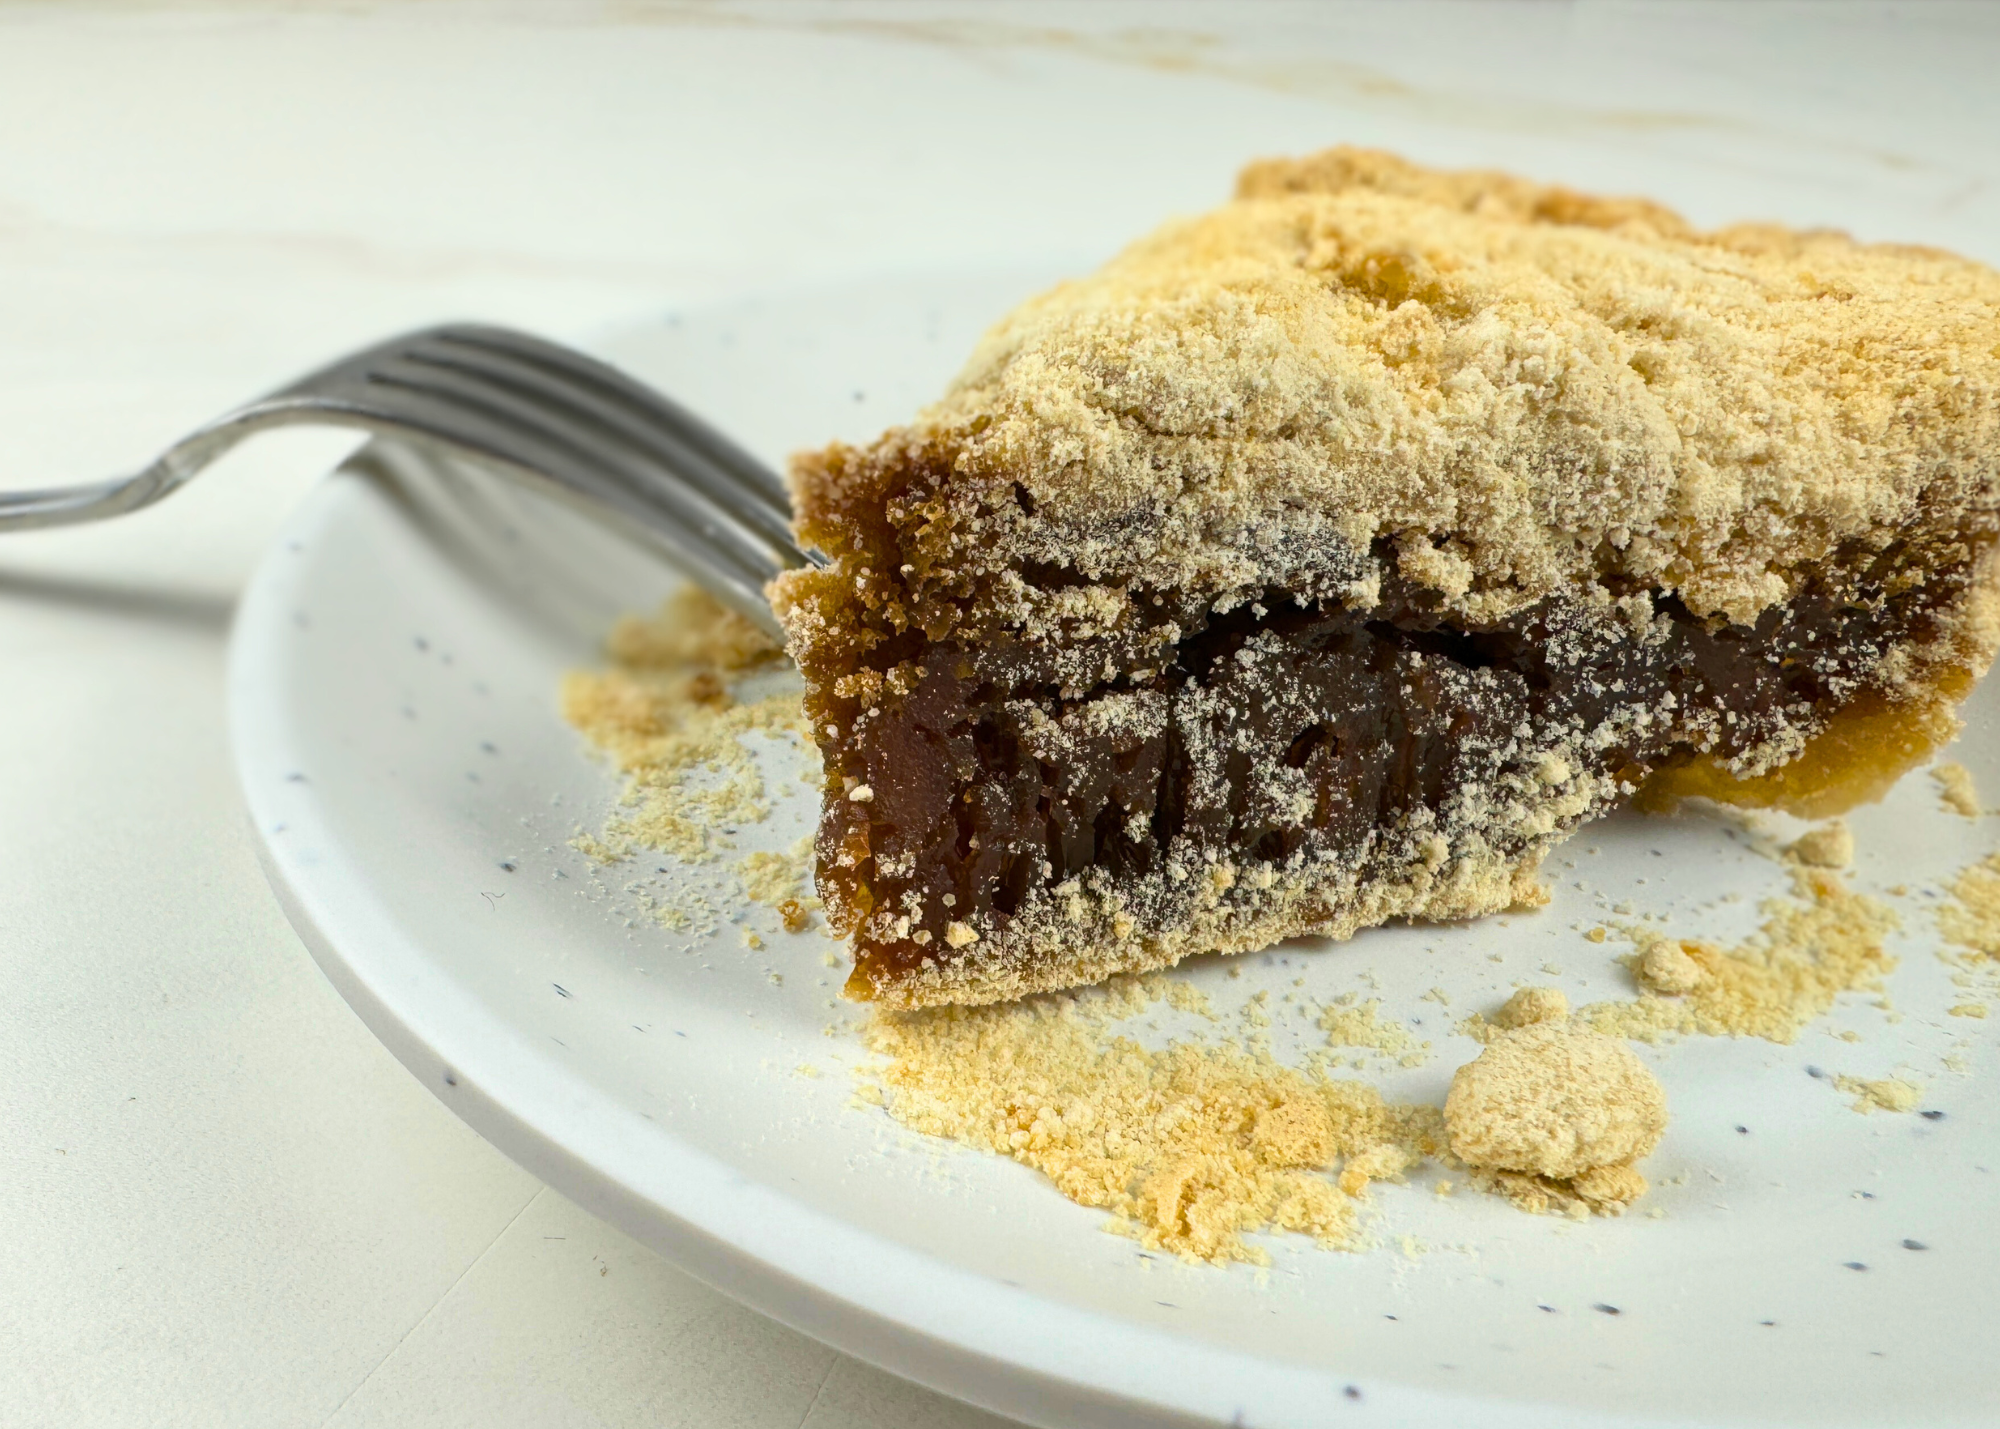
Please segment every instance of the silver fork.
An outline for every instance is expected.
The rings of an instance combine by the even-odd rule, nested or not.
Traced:
[[[301,422],[352,426],[458,448],[506,472],[553,488],[647,539],[684,574],[771,634],[783,639],[763,589],[780,571],[822,561],[793,542],[788,496],[778,475],[678,404],[593,358],[539,338],[500,327],[454,324],[425,329],[368,347],[219,417],[177,442],[137,475],[67,488],[0,493],[0,532],[108,519],[149,505],[174,492],[239,441],[270,427]]]

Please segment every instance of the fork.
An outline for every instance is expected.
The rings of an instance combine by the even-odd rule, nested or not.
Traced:
[[[336,424],[457,448],[500,470],[578,499],[591,512],[643,537],[689,578],[782,642],[783,636],[763,589],[781,571],[824,561],[794,544],[788,496],[779,475],[678,404],[590,356],[524,333],[487,325],[451,324],[424,329],[369,346],[219,417],[174,444],[136,475],[66,488],[0,493],[0,531],[59,526],[115,517],[161,501],[246,437],[271,427],[296,423]]]

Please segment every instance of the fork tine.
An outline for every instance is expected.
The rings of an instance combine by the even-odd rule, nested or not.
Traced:
[[[494,391],[489,385],[457,373],[419,366],[402,367],[392,360],[379,360],[356,378],[367,390],[356,406],[378,414],[389,408],[407,426],[515,467],[524,468],[617,510],[680,547],[691,547],[700,567],[730,571],[733,581],[750,583],[756,590],[792,562],[688,488],[664,475],[656,463],[633,460],[624,450],[607,449],[539,404],[532,406]],[[682,533],[702,538],[698,542],[673,541]],[[600,479],[607,469],[622,480]]]
[[[513,330],[476,324],[452,324],[433,330],[432,336],[440,342],[517,359],[535,368],[557,371],[648,423],[663,426],[677,444],[687,447],[736,480],[736,489],[747,491],[788,520],[791,513],[789,492],[781,476],[720,431],[662,393],[581,352]]]
[[[791,538],[788,500],[777,475],[695,417],[591,358],[562,363],[563,348],[502,329],[460,324],[418,331],[363,350],[272,395],[274,401],[296,393],[313,399],[333,388],[352,391],[358,406],[365,409],[382,373],[393,372],[413,391],[446,387],[478,393],[486,419],[508,422],[514,403],[492,404],[496,389],[544,410],[564,412],[571,427],[590,427],[599,439],[624,437],[618,445],[639,462],[636,474],[651,487],[667,481],[699,491],[723,516],[762,535],[781,568],[804,561]],[[618,393],[618,415],[607,416],[602,402],[592,402],[579,385],[594,378],[601,390]],[[434,381],[409,370],[412,366],[440,373],[455,371],[462,382]],[[476,358],[468,334],[482,347],[500,351],[499,362]],[[536,364],[506,362],[509,351],[535,355]],[[716,469],[723,458],[732,464],[727,472]],[[619,462],[620,468],[632,473],[632,461]],[[489,453],[506,458],[505,449]]]
[[[610,381],[632,386],[609,369],[592,373],[590,359],[563,360],[534,350],[527,338],[511,349],[466,341],[456,329],[409,347],[396,360],[461,373],[501,389],[519,400],[562,411],[570,420],[597,430],[603,438],[624,443],[639,459],[664,466],[718,507],[789,552],[792,544],[789,504],[772,502],[769,492],[778,478],[746,454],[736,450],[734,466],[724,467],[716,456],[717,447],[732,447],[724,437],[641,389],[623,391]],[[755,472],[763,490],[752,485],[747,472]]]

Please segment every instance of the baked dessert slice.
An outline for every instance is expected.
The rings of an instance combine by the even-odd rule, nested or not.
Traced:
[[[1701,234],[1656,204],[1589,197],[1496,174],[1431,172],[1379,153],[1342,149],[1249,167],[1231,204],[1143,239],[1096,274],[1032,300],[993,328],[942,401],[865,449],[836,445],[794,464],[800,535],[832,559],[775,587],[826,768],[817,888],[857,951],[849,995],[897,1006],[997,1000],[1314,932],[1339,937],[1390,919],[1457,919],[1539,901],[1536,865],[1577,824],[1634,795],[1664,803],[1690,793],[1818,815],[1873,796],[1955,729],[1951,710],[1994,654],[2000,478],[2000,274],[1944,253],[1757,226]]]

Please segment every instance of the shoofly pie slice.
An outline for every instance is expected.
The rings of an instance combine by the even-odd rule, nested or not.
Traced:
[[[1669,210],[1346,150],[1251,166],[1231,204],[1146,238],[1096,274],[1027,303],[992,331],[942,401],[865,449],[836,445],[795,465],[801,536],[833,559],[776,586],[827,771],[816,881],[832,918],[856,943],[850,994],[898,1006],[991,1001],[1315,932],[1340,937],[1384,920],[1461,918],[1539,901],[1536,866],[1579,823],[1634,795],[1661,804],[1691,794],[1820,814],[1875,795],[1955,729],[1951,710],[1993,656],[2000,488],[2000,275],[1949,254],[1760,226],[1698,234]]]

